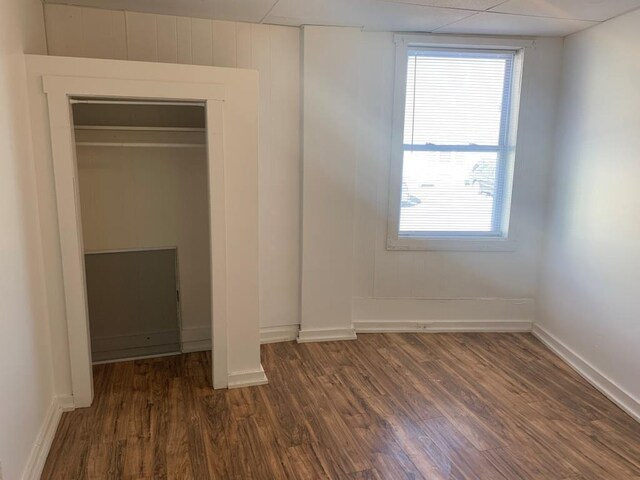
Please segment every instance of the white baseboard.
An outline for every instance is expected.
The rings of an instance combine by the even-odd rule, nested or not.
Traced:
[[[212,346],[211,341],[211,327],[188,327],[181,330],[181,350],[183,353],[187,353],[211,350]]]
[[[194,328],[182,329],[182,352],[187,353],[211,350],[211,336],[210,329],[205,327],[198,327]],[[262,327],[260,330],[260,343],[262,344],[291,341],[296,340],[298,336],[299,324],[288,325],[271,327]]]
[[[73,398],[67,395],[54,397],[48,409],[29,456],[21,480],[36,480],[40,479],[47,457],[63,412],[74,409],[73,402]]]
[[[236,388],[240,388],[253,386],[264,385],[268,383],[268,380],[261,364],[259,369],[254,371],[247,371],[231,373],[228,376],[228,389]]]
[[[181,349],[182,353],[188,353],[204,351],[210,351],[212,348],[211,339],[206,339],[204,340],[183,341]]]
[[[634,398],[605,375],[552,334],[541,326],[537,324],[533,326],[532,333],[544,344],[561,358],[578,373],[608,398],[640,423],[640,401]]]
[[[434,320],[430,321],[419,320],[409,321],[380,320],[370,321],[359,320],[354,322],[354,328],[357,333],[400,333],[404,332],[411,333],[435,333],[458,332],[494,332],[498,333],[517,332],[530,332],[532,328],[532,322],[527,320],[447,320],[438,321]]]
[[[264,327],[260,328],[260,343],[263,344],[291,341],[293,341],[297,339],[300,327],[297,323],[292,325],[270,327]]]
[[[75,409],[75,405],[74,403],[73,396],[71,395],[58,395],[56,398],[59,406],[63,412],[71,411]]]
[[[297,339],[298,343],[320,342],[329,341],[354,340],[356,339],[356,333],[354,328],[343,328],[341,329],[310,329],[300,330]]]
[[[451,323],[451,328],[456,323],[461,323],[460,330],[467,328],[467,320],[483,322],[527,321],[531,323],[535,317],[535,301],[530,298],[497,298],[492,297],[446,298],[389,298],[353,297],[352,302],[352,313],[354,324],[362,322],[403,322],[406,328],[413,328],[416,322],[423,324],[432,324],[434,329],[445,321]]]

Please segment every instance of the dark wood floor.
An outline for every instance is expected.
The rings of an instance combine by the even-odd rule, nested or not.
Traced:
[[[266,386],[214,392],[208,383],[209,356],[203,353],[107,365],[95,366],[95,401],[93,407],[64,414],[44,470],[44,479],[206,479],[210,478],[231,479],[480,479],[485,480],[640,479],[640,425],[596,391],[529,334],[360,334],[357,341],[298,345],[292,342],[262,346],[263,363],[271,384]]]

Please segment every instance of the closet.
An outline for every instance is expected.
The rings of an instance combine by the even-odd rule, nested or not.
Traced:
[[[71,98],[75,136],[92,358],[96,362],[180,353],[185,349],[182,339],[185,331],[211,326],[211,294],[208,184],[205,113],[203,104],[184,102],[137,101],[103,98]]]

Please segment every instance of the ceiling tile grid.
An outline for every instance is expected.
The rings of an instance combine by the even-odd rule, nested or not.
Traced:
[[[507,0],[384,0],[391,3],[402,3],[445,8],[470,10],[475,11],[483,11],[498,6]]]
[[[488,12],[480,12],[454,23],[447,25],[435,30],[436,33],[468,34],[475,34],[480,35],[484,34],[522,36],[558,36],[562,37],[597,24],[596,22],[578,20],[503,14]]]
[[[636,0],[510,0],[493,7],[490,11],[504,13],[545,17],[595,21],[604,21],[640,7],[640,1]]]
[[[537,36],[565,36],[640,7],[640,0],[178,0],[43,0],[47,3],[63,3],[100,8],[246,22],[296,26],[311,25],[352,26],[374,31],[427,32],[466,34],[518,35]]]
[[[316,25],[332,25],[362,27],[368,30],[413,31],[432,31],[441,26],[458,21],[475,13],[474,11],[376,0],[279,0],[264,21],[270,23],[275,23],[273,19],[282,18],[298,20],[299,25],[311,24]]]

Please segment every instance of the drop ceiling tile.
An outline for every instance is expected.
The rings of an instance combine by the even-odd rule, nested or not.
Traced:
[[[290,20],[290,24],[295,25],[311,24],[318,25],[361,26],[365,23],[360,6],[361,1],[322,0],[279,0],[265,20],[271,24],[275,18],[285,18]]]
[[[640,0],[510,0],[495,7],[491,11],[526,15],[576,19],[598,21],[603,21],[627,12],[636,8],[640,7]]]
[[[598,22],[567,19],[560,19],[486,12],[480,12],[452,24],[447,25],[437,30],[437,33],[480,34],[536,36],[565,36],[587,28],[596,24]]]
[[[258,23],[262,20],[277,0],[213,0],[213,10],[215,19],[223,20],[240,21]]]
[[[502,3],[506,0],[383,0],[392,3],[398,3],[413,4],[427,6],[472,10],[477,11],[483,11],[489,9]]]
[[[474,14],[471,11],[414,5],[392,3],[377,1],[366,7],[367,16],[364,26],[365,30],[388,31],[430,32],[438,28],[465,18]]]
[[[43,0],[47,3],[60,3],[115,10],[124,10],[143,13],[151,13],[169,15],[197,17],[198,18],[213,18],[213,4],[210,0],[205,1],[199,0],[184,0],[180,1],[170,0]]]
[[[420,31],[429,32],[439,27],[466,17],[474,13],[468,11],[424,6],[420,5],[400,3],[394,3],[378,0],[322,0],[280,0],[271,11],[264,22],[291,25],[330,25],[363,27],[368,30],[411,31]]]
[[[326,26],[349,27],[355,27],[362,28],[363,24],[358,24],[351,21],[345,21],[347,20],[329,22],[325,20],[321,20],[315,21],[308,18],[305,19],[280,16],[275,16],[270,14],[264,19],[263,24],[271,25],[299,27],[304,25],[311,26]]]
[[[227,20],[254,22],[259,23],[277,0],[150,0],[45,0],[46,3],[59,3],[70,4],[116,10],[125,10],[144,13],[151,13],[200,18],[212,18]]]

